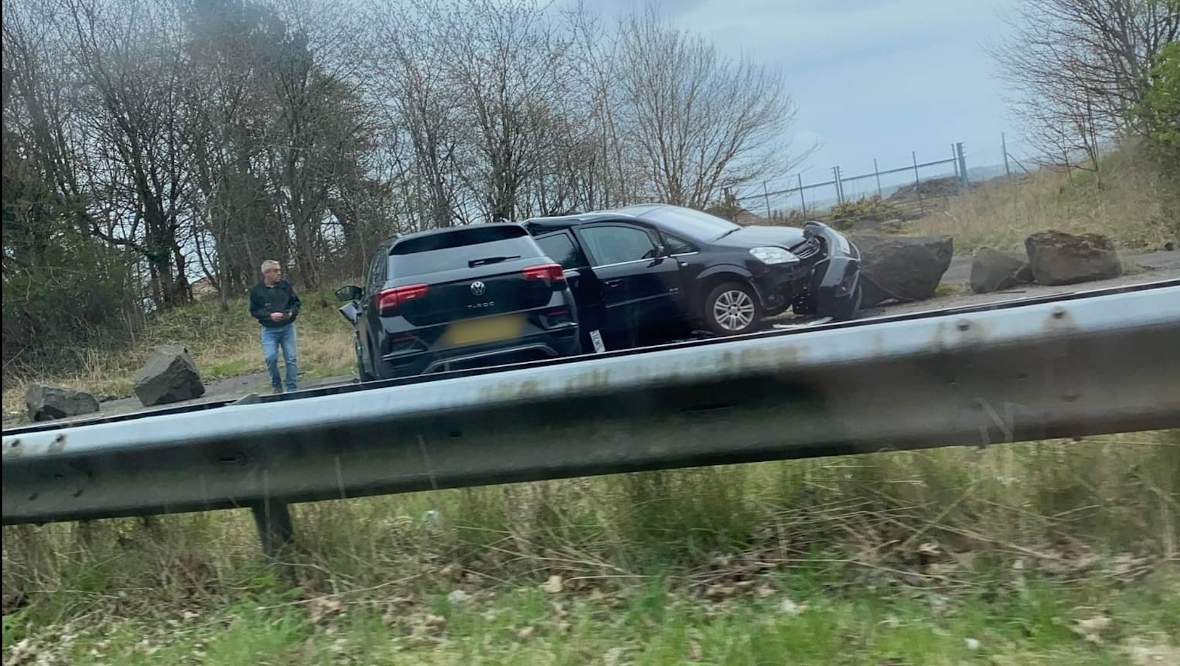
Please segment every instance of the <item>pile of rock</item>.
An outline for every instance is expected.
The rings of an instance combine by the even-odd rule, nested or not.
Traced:
[[[1022,284],[1063,285],[1114,278],[1122,276],[1122,264],[1113,243],[1108,237],[1097,234],[1074,235],[1054,230],[1032,234],[1025,241],[1026,257],[1000,252],[985,247],[974,254],[969,285],[974,293],[989,293],[1014,287]]]
[[[198,398],[205,394],[205,390],[195,363],[185,347],[174,345],[164,345],[156,348],[146,364],[134,376],[134,392],[144,406],[154,406]]]
[[[25,400],[30,419],[37,422],[82,415],[99,411],[99,404],[96,398],[89,392],[67,388],[45,386],[34,383],[26,392]]]
[[[905,302],[929,299],[934,296],[943,275],[950,265],[953,254],[953,239],[949,236],[917,237],[899,237],[868,234],[856,234],[849,238],[861,252],[862,307],[871,307],[884,302],[893,300]]]
[[[134,394],[144,406],[154,406],[198,398],[205,394],[205,389],[195,365],[186,348],[173,345],[165,345],[155,349],[148,361],[135,375]],[[26,405],[30,420],[43,421],[77,416],[100,411],[100,405],[94,395],[85,391],[33,384],[26,393]]]

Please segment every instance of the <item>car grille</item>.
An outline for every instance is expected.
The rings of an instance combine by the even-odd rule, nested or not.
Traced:
[[[819,242],[814,239],[810,239],[791,249],[791,252],[801,260],[806,260],[820,253],[821,249]]]

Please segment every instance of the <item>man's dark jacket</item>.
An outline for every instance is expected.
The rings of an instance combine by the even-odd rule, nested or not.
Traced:
[[[259,321],[263,327],[279,328],[285,326],[293,322],[299,313],[301,302],[291,285],[285,280],[281,280],[272,286],[267,286],[263,280],[258,283],[249,291],[250,307],[250,314]],[[277,322],[270,319],[270,314],[276,312],[289,313],[290,317]]]

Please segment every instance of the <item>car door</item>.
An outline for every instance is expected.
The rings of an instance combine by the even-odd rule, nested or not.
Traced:
[[[377,370],[377,364],[373,357],[373,349],[380,344],[380,334],[381,323],[374,306],[374,295],[381,290],[384,284],[388,260],[389,245],[383,244],[376,249],[368,270],[361,299],[358,304],[359,311],[356,333],[362,362],[368,369]]]
[[[562,266],[577,309],[577,315],[583,350],[595,349],[591,333],[602,330],[605,322],[605,311],[600,283],[590,266],[587,258],[570,230],[560,230],[554,232],[544,233],[535,237],[536,241],[548,257]]]
[[[658,337],[661,331],[679,329],[683,321],[683,287],[677,262],[664,256],[655,231],[639,225],[620,222],[605,222],[585,225],[577,229],[577,235],[588,256],[592,270],[601,285],[602,297],[606,315],[604,327],[608,332],[624,335],[629,344],[638,344],[653,334]]]

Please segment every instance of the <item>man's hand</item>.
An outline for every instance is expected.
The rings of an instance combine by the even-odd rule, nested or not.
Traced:
[[[269,315],[272,321],[277,322],[284,320],[287,316],[283,313],[279,312],[274,312]]]

